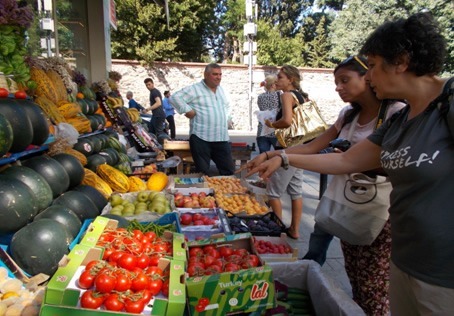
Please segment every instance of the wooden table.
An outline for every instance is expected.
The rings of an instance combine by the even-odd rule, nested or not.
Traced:
[[[255,152],[255,142],[251,147],[246,143],[231,143],[232,153],[232,157],[236,166],[237,161],[241,166],[251,159],[251,155],[254,150]],[[173,141],[165,140],[163,146],[165,151],[172,152],[174,156],[179,156],[184,162],[185,158],[192,157],[190,150],[189,141]],[[183,173],[183,165],[181,162],[177,168],[177,173],[179,174]]]

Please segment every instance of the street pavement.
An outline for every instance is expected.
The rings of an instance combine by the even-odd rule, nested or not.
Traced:
[[[320,175],[314,172],[304,171],[303,194],[303,213],[300,228],[300,238],[297,240],[288,239],[290,244],[294,247],[298,249],[298,257],[300,258],[304,256],[308,249],[310,233],[313,231],[314,223],[314,216],[315,210],[319,201],[319,183]],[[346,292],[351,296],[351,288],[344,266],[344,260],[339,239],[335,237],[331,243],[327,255],[327,259],[322,268],[323,273],[331,279],[333,283]],[[245,142],[251,146],[256,143],[255,132],[243,131],[229,131],[231,142]],[[289,195],[282,196],[283,212],[283,221],[286,226],[290,226],[291,214],[291,203]],[[187,131],[177,131],[177,139],[188,139]],[[251,155],[252,158],[259,153],[256,145],[256,150]]]

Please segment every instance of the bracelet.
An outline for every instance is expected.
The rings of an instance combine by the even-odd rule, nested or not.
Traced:
[[[266,160],[269,160],[269,157],[267,152],[265,152],[266,158]]]

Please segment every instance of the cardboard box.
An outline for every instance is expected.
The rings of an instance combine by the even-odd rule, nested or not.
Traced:
[[[273,272],[271,267],[261,262],[259,266],[254,268],[240,270],[235,272],[225,272],[217,274],[195,277],[188,277],[185,282],[188,300],[188,307],[191,315],[225,315],[231,313],[243,312],[244,313],[263,310],[275,307],[275,290],[274,285]],[[211,240],[207,239],[200,241],[188,242],[188,252],[191,247],[213,244],[217,245],[228,244],[235,248],[244,248],[251,252],[253,251],[252,242],[252,236],[249,234],[237,234]],[[202,312],[198,312],[196,309],[199,299],[204,297],[209,298],[210,302]]]
[[[230,227],[233,233],[249,232],[255,236],[279,236],[287,230],[285,225],[274,212],[269,212],[263,215],[256,215],[234,214],[228,211],[227,210],[227,214]]]
[[[204,181],[203,174],[201,173],[193,173],[189,174],[181,174],[170,176],[169,177],[169,185],[168,187],[172,189],[175,188],[206,188],[208,187],[208,183]]]
[[[107,218],[106,217],[98,216],[89,226],[85,234],[81,240],[79,244],[91,247],[96,247],[97,242],[104,230],[112,230],[117,229],[118,221]],[[172,246],[173,252],[172,259],[182,261],[186,261],[186,254],[184,234],[179,233],[167,231],[164,234],[164,238],[167,239],[172,240]],[[174,213],[168,213],[174,217],[177,215]]]
[[[200,210],[194,209],[181,209],[178,211],[180,215],[184,213],[189,213],[192,215],[199,213],[207,217],[212,218],[217,218],[214,225],[181,225],[181,231],[184,235],[186,240],[191,241],[209,238],[214,235],[220,234],[227,235],[231,235],[232,232],[228,224],[228,220],[226,214],[222,209],[217,208],[215,209],[204,209]]]
[[[323,273],[319,264],[311,260],[299,260],[292,262],[273,262],[268,264],[273,270],[274,279],[288,286],[308,291],[315,311],[315,315],[328,315],[351,316],[351,315],[360,316],[365,315],[364,311],[353,301],[350,295],[340,288],[336,281]]]
[[[292,253],[282,254],[266,253],[260,254],[257,250],[256,252],[261,260],[267,263],[272,262],[290,262],[298,260],[298,249],[293,247],[288,243],[288,239],[285,233],[282,233],[279,237],[267,236],[254,236],[254,239],[258,241],[259,240],[268,241],[276,245],[284,245],[289,248],[292,249]],[[255,249],[255,244],[254,247]]]
[[[125,312],[111,312],[104,310],[94,310],[81,308],[79,304],[79,297],[85,292],[77,287],[76,282],[85,265],[92,260],[96,260],[102,258],[102,249],[98,248],[93,248],[83,245],[76,245],[70,253],[67,259],[52,277],[47,286],[40,314],[42,316],[65,315],[89,316],[98,315],[106,316],[123,315],[132,315]],[[145,309],[143,315],[183,315],[185,307],[185,287],[182,281],[184,273],[184,262],[162,258],[158,265],[163,269],[170,268],[169,298],[158,294],[149,304]]]

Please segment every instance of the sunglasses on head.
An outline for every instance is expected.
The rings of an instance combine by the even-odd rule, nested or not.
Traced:
[[[355,61],[360,65],[366,70],[368,70],[368,69],[367,65],[358,57],[359,56],[353,55],[342,61],[339,65],[340,66],[348,64],[352,61],[354,60]]]

